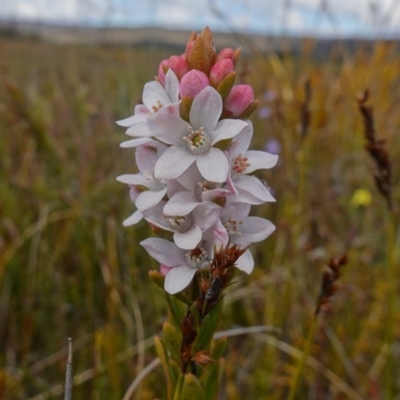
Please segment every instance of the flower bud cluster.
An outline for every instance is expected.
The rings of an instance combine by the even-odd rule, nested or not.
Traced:
[[[275,201],[266,186],[252,174],[255,170],[273,168],[279,157],[265,152],[248,150],[253,133],[252,123],[245,120],[257,106],[252,88],[247,85],[235,85],[235,67],[241,51],[227,48],[217,53],[213,45],[211,31],[207,28],[200,34],[191,34],[184,55],[171,57],[161,62],[156,79],[145,84],[143,94],[143,103],[135,106],[134,115],[116,123],[127,128],[126,134],[134,138],[120,144],[124,148],[136,148],[135,158],[139,173],[118,176],[117,180],[130,186],[130,196],[137,210],[123,222],[125,226],[137,224],[143,219],[149,223],[158,237],[148,238],[140,243],[160,264],[160,271],[165,277],[165,290],[173,295],[184,289],[191,281],[198,270],[209,267],[216,247],[236,245],[245,249],[252,243],[262,241],[274,231],[274,225],[266,219],[249,216],[251,206]],[[246,250],[235,264],[241,270],[250,273],[255,265],[250,251]]]

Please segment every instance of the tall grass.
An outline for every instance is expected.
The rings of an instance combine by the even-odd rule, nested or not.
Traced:
[[[400,242],[397,207],[400,195],[400,168],[395,168],[400,155],[400,74],[400,56],[392,44],[377,42],[371,54],[361,48],[351,55],[338,46],[327,60],[313,60],[310,42],[299,57],[253,54],[248,61],[249,73],[241,76],[254,87],[262,105],[273,111],[268,119],[253,118],[256,134],[252,146],[261,150],[272,137],[282,144],[280,165],[262,176],[274,191],[278,203],[258,208],[258,213],[276,222],[277,230],[271,239],[252,248],[258,265],[250,277],[238,274],[225,299],[221,330],[236,326],[271,325],[281,329],[281,334],[242,336],[229,339],[220,399],[286,399],[310,328],[322,270],[330,256],[347,253],[349,260],[331,311],[318,328],[297,391],[299,399],[350,398],[393,399],[400,393],[399,339],[399,254]],[[124,229],[120,222],[133,211],[126,188],[115,181],[115,176],[135,170],[132,153],[117,146],[125,137],[114,121],[130,114],[134,105],[140,100],[143,84],[153,78],[159,63],[168,53],[156,48],[143,49],[60,46],[25,40],[0,39],[0,334],[0,399],[47,398],[40,395],[64,380],[68,337],[75,339],[74,371],[76,375],[73,399],[121,399],[132,381],[156,355],[149,338],[160,330],[167,313],[162,293],[149,279],[148,270],[157,267],[137,243],[151,232],[145,225]],[[387,255],[387,211],[384,201],[377,192],[372,177],[374,166],[364,149],[363,127],[354,95],[369,87],[378,136],[386,139],[393,164],[392,254]],[[146,377],[135,393],[135,399],[153,399],[162,395],[165,385],[160,367]],[[313,89],[309,105],[310,123],[303,139],[298,135],[306,79]],[[359,205],[353,195],[359,188],[372,195],[370,204]],[[386,267],[388,257],[393,264],[389,282]],[[393,328],[388,342],[387,319]],[[354,392],[342,391],[345,384]]]

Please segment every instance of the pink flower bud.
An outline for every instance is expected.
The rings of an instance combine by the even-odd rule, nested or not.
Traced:
[[[232,113],[232,117],[237,117],[241,115],[246,108],[254,101],[254,93],[252,87],[248,85],[244,84],[240,84],[233,87],[230,93],[227,97],[224,102],[224,109]]]
[[[180,92],[181,98],[188,97],[193,99],[197,94],[207,86],[209,86],[209,81],[207,76],[203,72],[193,69],[187,73],[181,78],[180,85]]]
[[[165,85],[165,74],[163,66],[164,67],[168,67],[168,59],[166,59],[160,62],[162,63],[159,64],[158,73],[158,77],[160,81],[160,82],[164,87]]]
[[[230,59],[233,63],[235,55],[234,54],[234,50],[231,48],[223,48],[219,53],[216,58],[216,62],[217,62],[224,59]]]
[[[178,78],[180,80],[184,74],[186,74],[189,70],[189,68],[185,60],[182,56],[171,56],[168,61],[168,65]]]
[[[210,81],[213,85],[217,85],[218,84],[222,81],[224,77],[234,70],[233,62],[229,59],[223,59],[219,61],[212,67],[212,68],[210,72]]]

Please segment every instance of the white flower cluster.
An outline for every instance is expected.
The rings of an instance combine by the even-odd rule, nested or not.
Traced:
[[[204,85],[190,101],[190,110],[186,119],[181,118],[182,91],[191,91],[187,86],[195,84],[195,80],[185,79],[193,70],[187,72],[179,79],[171,67],[162,78],[148,83],[144,86],[143,103],[136,106],[134,115],[117,123],[128,128],[126,134],[135,138],[121,143],[122,148],[136,148],[135,157],[139,173],[120,175],[117,180],[130,186],[130,194],[137,210],[123,222],[125,226],[134,225],[144,219],[153,227],[155,232],[162,232],[162,238],[148,238],[140,243],[161,265],[160,270],[165,277],[165,290],[172,295],[180,291],[190,283],[198,269],[208,266],[215,247],[237,244],[242,247],[247,247],[252,243],[264,240],[276,229],[267,219],[249,216],[251,206],[276,201],[262,182],[251,174],[256,170],[271,168],[277,163],[277,156],[265,152],[248,150],[253,133],[252,122],[224,117],[224,101],[220,93],[210,84]],[[254,261],[248,249],[239,259],[236,266],[247,273],[253,271]]]

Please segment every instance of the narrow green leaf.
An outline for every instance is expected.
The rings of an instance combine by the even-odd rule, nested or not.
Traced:
[[[194,375],[189,373],[185,375],[184,381],[182,389],[181,400],[204,400],[206,399],[203,388],[200,382]]]
[[[181,343],[181,333],[175,328],[173,324],[167,321],[163,325],[163,341],[166,349],[171,358],[176,361],[180,361],[180,356],[179,351]]]
[[[223,361],[224,360],[220,359],[225,349],[227,341],[227,337],[223,337],[213,342],[213,346],[209,356],[216,362],[208,364],[205,370],[200,379],[204,389],[205,399],[216,399],[218,394],[218,389],[223,369]]]
[[[222,307],[222,301],[220,301],[205,318],[200,328],[199,329],[197,338],[194,345],[194,353],[197,353],[199,351],[203,351],[208,349],[210,345],[213,336],[217,328],[220,319],[220,315]]]

